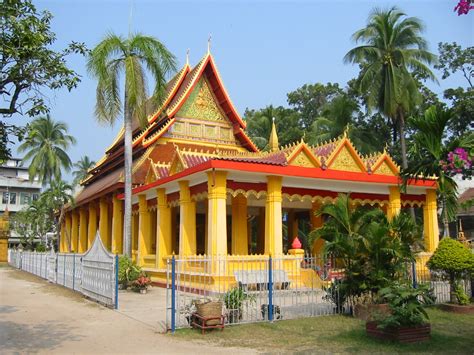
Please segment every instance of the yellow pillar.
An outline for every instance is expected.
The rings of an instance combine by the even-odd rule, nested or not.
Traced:
[[[207,254],[211,256],[220,256],[227,255],[227,237],[226,202],[226,186],[227,172],[221,171],[208,172],[208,217]]]
[[[248,255],[248,244],[247,221],[247,199],[244,195],[240,194],[232,199],[232,242],[231,249],[233,255]]]
[[[78,214],[76,210],[75,210],[70,213],[72,213],[72,217],[71,236],[72,246],[71,251],[75,252],[76,253],[78,252],[79,222],[79,218]]]
[[[265,208],[259,208],[259,213],[257,221],[258,225],[257,232],[257,254],[264,254],[265,250]]]
[[[139,200],[139,224],[138,239],[137,258],[137,262],[141,267],[144,263],[144,257],[149,254],[150,248],[150,241],[149,243],[150,235],[150,222],[148,210],[148,206],[145,194],[138,196]]]
[[[322,216],[316,216],[316,212],[318,212],[321,207],[321,203],[317,201],[315,201],[312,205],[311,214],[310,218],[311,224],[313,230],[319,228],[323,226],[323,221]],[[312,247],[312,251],[313,255],[319,255],[322,253],[324,245],[324,240],[320,239],[316,240],[315,240]]]
[[[426,193],[426,197],[425,204],[423,209],[424,221],[424,235],[425,245],[426,251],[431,253],[435,251],[438,245],[439,241],[439,229],[438,225],[437,204],[437,199],[436,190],[432,189],[427,189]]]
[[[83,253],[87,251],[88,250],[87,241],[87,211],[83,208],[81,208],[79,212],[79,230],[78,247],[77,252],[79,253]]]
[[[196,207],[195,202],[191,200],[191,196],[189,186],[189,181],[183,180],[185,181],[179,181],[180,191],[180,198],[179,202],[180,206],[180,218],[179,241],[179,256],[192,255],[196,255]]]
[[[109,216],[108,211],[108,205],[107,201],[105,197],[101,197],[99,207],[100,208],[99,229],[100,236],[104,245],[108,250],[110,246],[109,235],[109,225],[108,220]]]
[[[282,254],[282,192],[281,194],[282,186],[282,176],[267,176],[267,195],[265,209],[265,254],[277,256]]]
[[[168,205],[167,200],[166,190],[163,188],[159,188],[157,191],[157,216],[156,214],[157,222],[156,245],[156,268],[162,269],[166,268],[166,262],[165,257],[172,254],[172,238],[171,213],[171,209]]]
[[[389,202],[387,210],[387,216],[388,220],[392,220],[395,216],[399,214],[401,209],[401,202],[400,191],[398,187],[399,186],[390,186],[389,189]]]
[[[66,228],[65,221],[63,221],[62,225],[61,223],[60,236],[60,242],[59,251],[62,253],[67,251],[68,250],[67,246]]]
[[[114,196],[113,199],[113,213],[112,236],[112,243],[111,250],[113,253],[122,254],[123,236],[123,201]]]
[[[65,217],[65,221],[66,227],[65,226],[66,242],[66,248],[65,252],[70,252],[72,248],[72,234],[71,217],[71,213],[67,213]]]
[[[91,247],[96,235],[97,231],[97,215],[96,204],[94,203],[89,203],[89,207],[88,230],[88,248],[90,248]]]

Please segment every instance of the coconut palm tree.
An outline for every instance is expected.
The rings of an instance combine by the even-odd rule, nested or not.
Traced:
[[[73,178],[74,176],[73,185],[77,185],[83,180],[87,177],[88,173],[89,170],[95,166],[95,161],[89,160],[91,159],[87,156],[83,156],[80,160],[73,164],[74,169],[76,169],[72,172]]]
[[[29,131],[25,140],[18,148],[18,152],[22,153],[26,152],[23,161],[31,161],[29,168],[29,173],[30,179],[39,178],[43,185],[61,179],[61,169],[70,170],[72,163],[66,151],[70,146],[76,143],[75,137],[67,134],[67,125],[62,122],[55,122],[49,115],[45,117],[40,117],[32,121],[29,127]]]
[[[449,173],[445,172],[442,167],[441,162],[446,156],[449,150],[444,144],[443,140],[446,136],[448,125],[453,116],[450,110],[444,110],[435,106],[431,106],[425,113],[423,117],[413,117],[409,122],[417,132],[412,136],[413,144],[410,151],[411,161],[410,167],[402,170],[401,174],[406,182],[410,178],[415,178],[435,176],[438,177],[438,196],[440,197],[443,209],[442,212],[444,228],[443,236],[448,236],[449,232],[449,220],[454,219],[457,203],[456,193],[457,189],[457,185]]]
[[[124,254],[131,257],[131,224],[132,154],[132,119],[136,120],[144,127],[147,123],[146,101],[157,105],[163,97],[167,76],[176,70],[175,58],[160,41],[154,38],[140,34],[131,35],[127,38],[110,33],[94,48],[90,54],[87,65],[89,73],[98,80],[96,95],[96,105],[95,114],[99,122],[114,124],[123,113],[124,125],[124,187],[125,193],[124,216]],[[150,74],[155,83],[152,97],[148,99],[146,69]],[[123,74],[125,83],[122,100],[120,90],[120,78]]]
[[[436,61],[436,56],[427,50],[427,44],[421,34],[424,29],[420,19],[408,16],[395,7],[385,11],[376,8],[369,17],[366,27],[354,33],[352,37],[356,43],[361,42],[363,44],[350,50],[343,59],[347,63],[357,63],[361,68],[358,80],[358,87],[360,91],[366,98],[368,106],[376,108],[393,122],[398,127],[403,168],[408,168],[405,138],[405,122],[407,115],[419,101],[420,96],[414,74],[433,80],[437,80],[428,66]]]

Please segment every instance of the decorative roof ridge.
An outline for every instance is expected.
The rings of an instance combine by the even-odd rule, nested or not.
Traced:
[[[197,80],[200,76],[200,73],[208,62],[208,58],[210,58],[210,53],[206,53],[206,54],[200,61],[200,62],[189,71],[187,75],[192,75],[192,76],[181,94],[177,99],[173,106],[166,108],[166,112],[168,116],[172,116],[175,112],[176,108],[181,106],[184,98],[187,97],[190,91],[194,86]]]
[[[229,102],[231,107],[239,120],[239,122],[241,126],[241,128],[245,129],[247,125],[245,121],[240,117],[230,96],[228,93],[221,76],[216,64],[215,66],[215,63],[214,58],[210,52],[207,54],[210,56],[210,60],[216,74],[217,78],[220,83],[224,93]],[[249,138],[248,135],[247,138]]]
[[[143,146],[146,147],[151,144],[158,138],[166,131],[168,130],[171,125],[175,122],[175,118],[168,118],[167,120],[163,121],[163,125],[154,133],[149,137],[144,136],[142,143]],[[154,122],[151,124],[153,125],[156,123]]]
[[[141,155],[132,167],[132,175],[138,170],[151,153],[154,147],[153,146],[149,146],[142,156]]]

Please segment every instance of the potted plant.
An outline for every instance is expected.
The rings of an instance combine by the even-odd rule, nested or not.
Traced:
[[[376,316],[374,320],[368,320],[366,323],[366,331],[369,336],[381,339],[389,340],[393,340],[405,343],[425,341],[430,338],[431,329],[428,315],[423,306],[433,302],[429,295],[428,287],[423,285],[415,289],[410,285],[396,284],[379,291],[379,297],[383,298],[388,302],[390,309],[390,313]]]
[[[443,238],[440,242],[438,247],[427,263],[428,268],[433,271],[440,272],[449,280],[450,288],[450,302],[441,306],[442,309],[449,311],[460,313],[474,313],[474,305],[471,304],[468,297],[465,293],[461,283],[462,279],[467,279],[474,274],[474,254],[464,245],[460,242],[450,238]]]
[[[127,256],[121,256],[119,259],[119,273],[118,271],[119,287],[121,289],[126,289],[131,286],[134,281],[138,279],[138,278],[142,273],[141,268]]]
[[[148,286],[151,284],[151,279],[144,274],[142,274],[134,281],[133,281],[132,285],[133,289],[141,293],[142,294],[146,294]]]
[[[224,294],[223,301],[227,310],[227,314],[229,323],[236,323],[243,318],[242,317],[243,310],[242,308],[244,301],[249,300],[251,301],[255,299],[246,293],[242,288],[235,287],[231,289]]]

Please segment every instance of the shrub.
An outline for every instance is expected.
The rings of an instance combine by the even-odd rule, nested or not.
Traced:
[[[119,283],[125,287],[128,287],[133,281],[137,280],[142,273],[141,268],[127,256],[121,256],[119,259],[119,274],[118,272]]]
[[[392,328],[408,326],[408,327],[421,325],[429,321],[428,315],[424,309],[424,305],[432,304],[433,302],[429,295],[429,289],[425,286],[421,286],[415,289],[411,285],[395,284],[395,285],[385,288],[379,291],[379,296],[388,301],[390,307],[391,313],[390,315],[378,320],[380,328]]]
[[[427,265],[430,270],[443,272],[448,276],[451,290],[450,295],[450,302],[454,303],[456,299],[456,294],[455,290],[456,284],[459,280],[470,275],[474,274],[474,254],[466,247],[462,243],[450,238],[443,238],[440,242],[438,247],[427,263]]]
[[[459,304],[462,305],[466,305],[470,303],[470,299],[469,298],[465,292],[463,286],[458,283],[456,283],[455,288],[455,292],[456,298]]]

